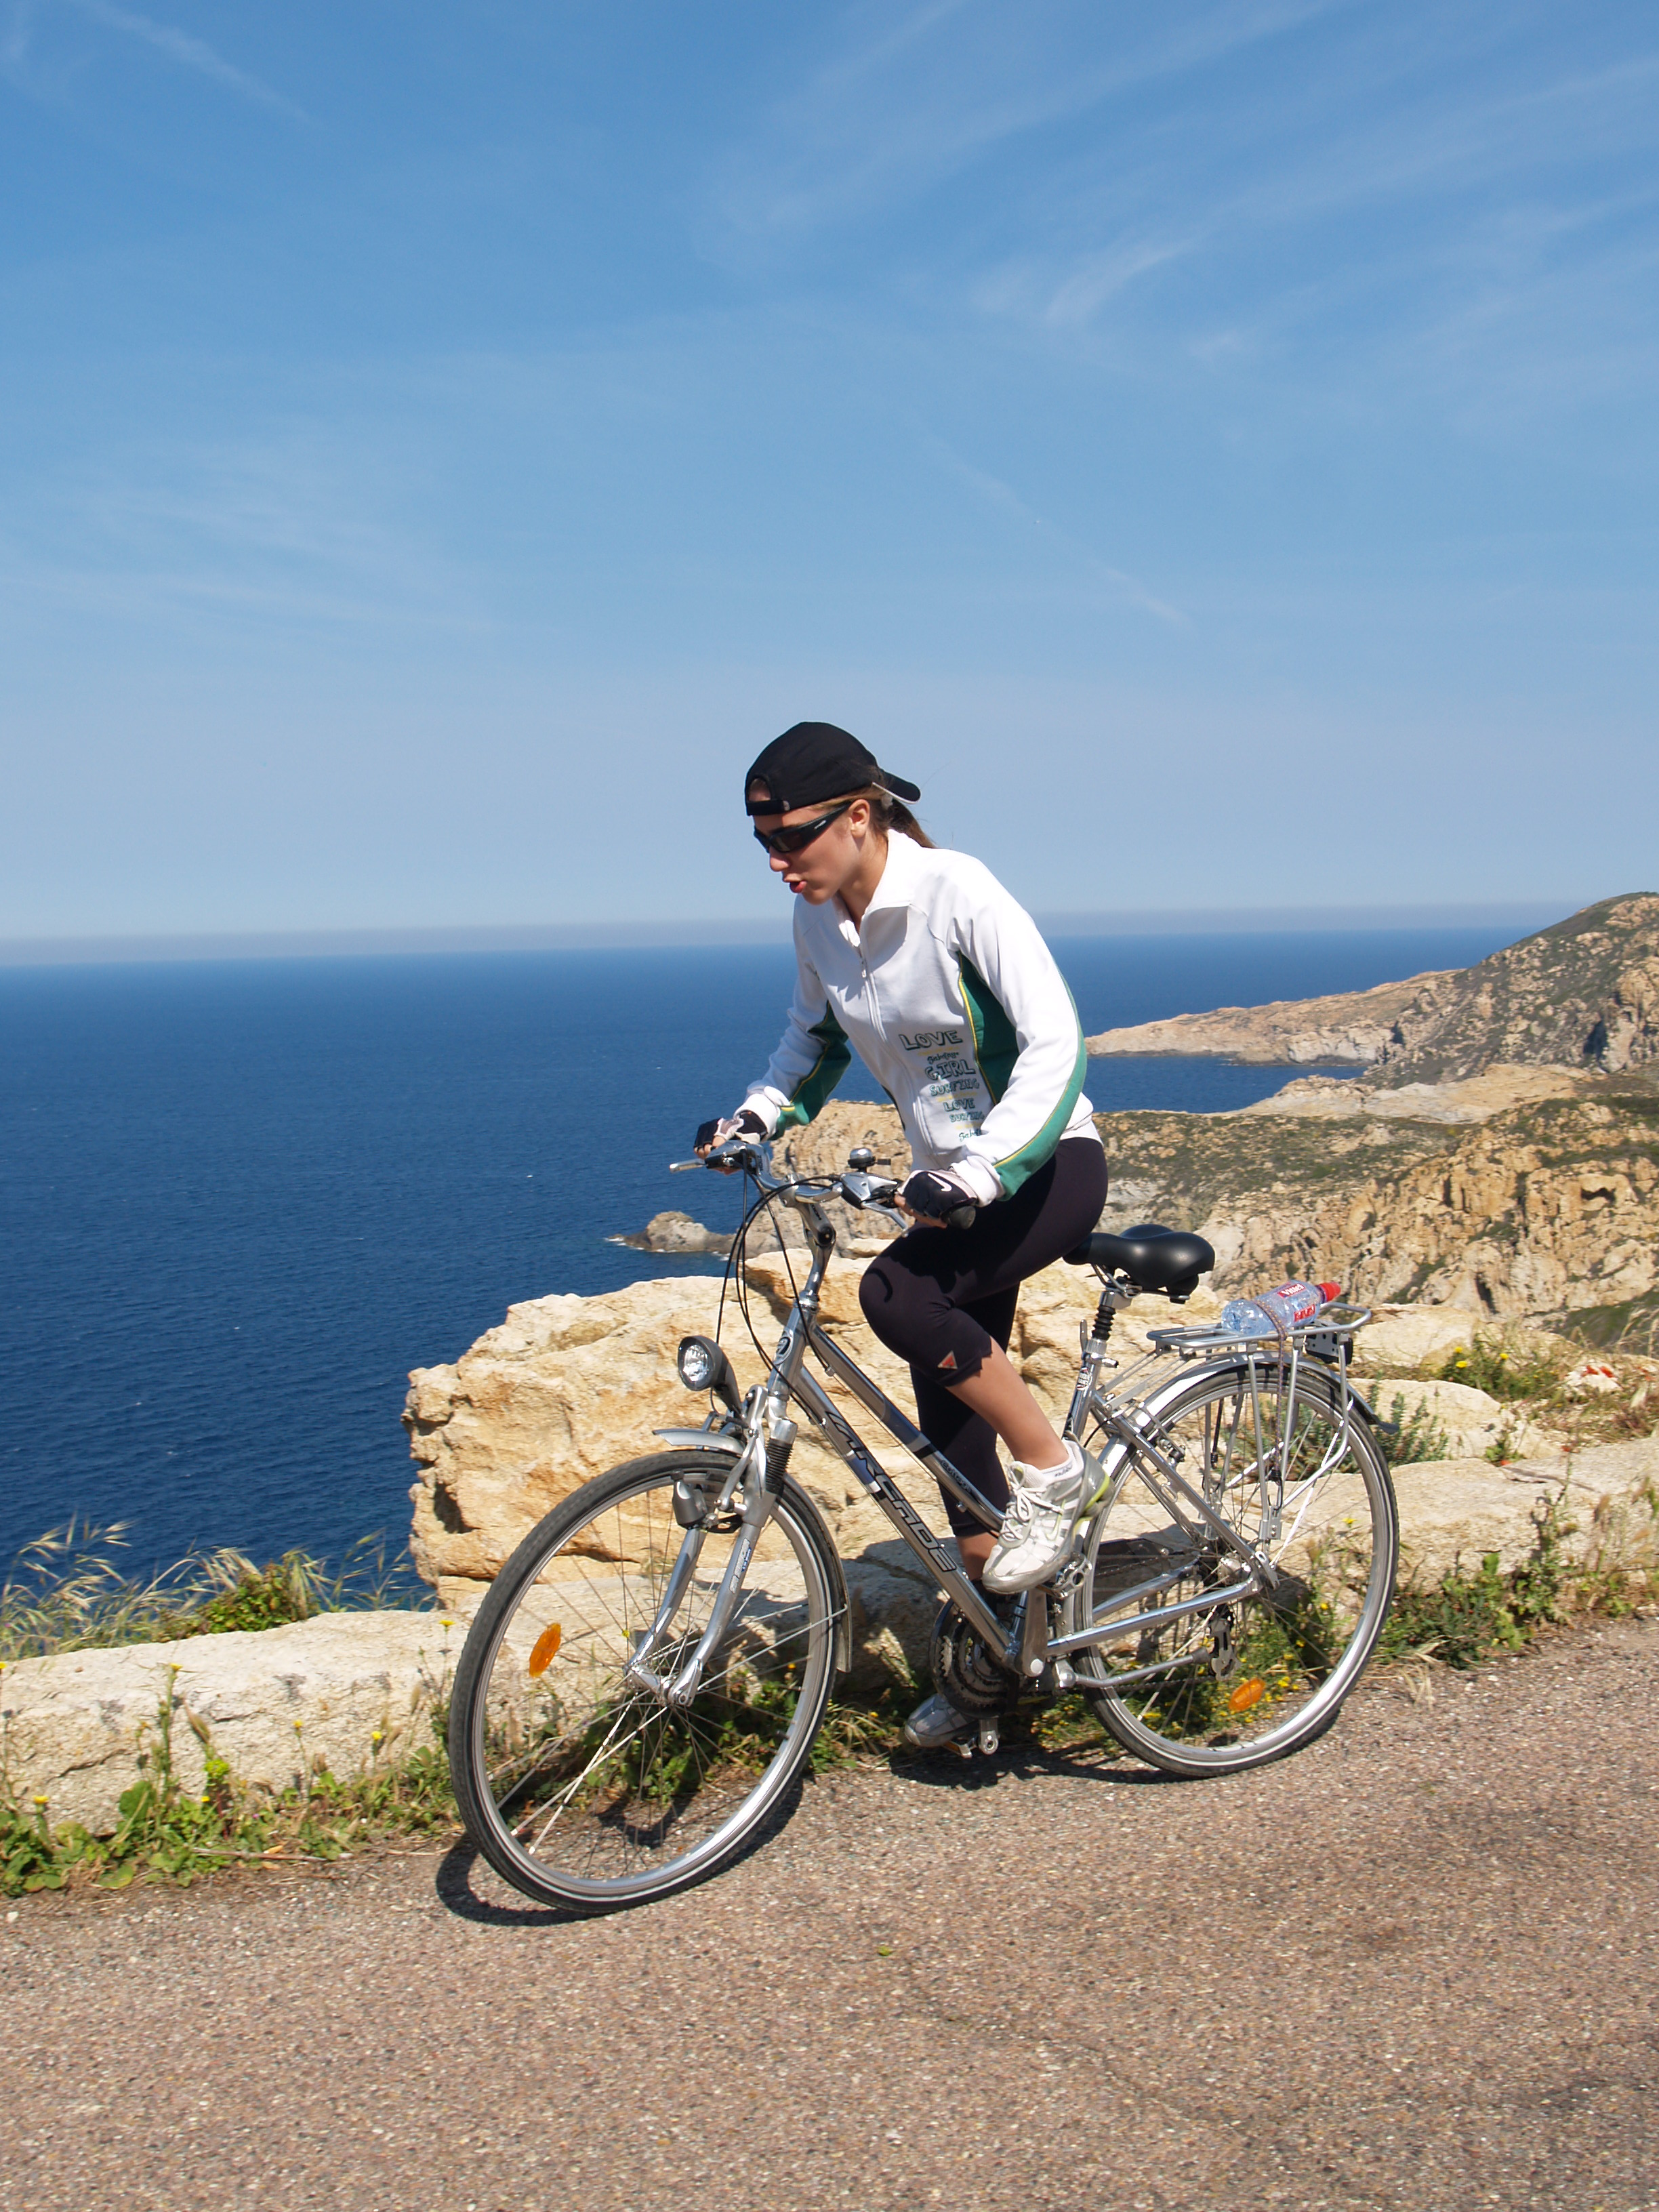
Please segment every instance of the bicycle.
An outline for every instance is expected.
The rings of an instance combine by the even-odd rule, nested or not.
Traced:
[[[995,1750],[1002,1723],[1025,1701],[1079,1694],[1123,1748],[1177,1777],[1230,1773],[1289,1754],[1328,1728],[1376,1643],[1392,1597],[1398,1547],[1397,1509],[1370,1408],[1349,1382],[1352,1339],[1370,1311],[1340,1303],[1277,1340],[1241,1339],[1213,1328],[1161,1328],[1121,1377],[1109,1348],[1115,1314],[1139,1294],[1184,1303],[1215,1257],[1201,1237],[1156,1227],[1094,1236],[1067,1258],[1100,1280],[1064,1430],[1087,1452],[1093,1478],[1067,1556],[1046,1585],[998,1605],[967,1577],[805,1364],[807,1352],[989,1529],[1001,1516],[823,1330],[819,1292],[836,1240],[830,1201],[890,1213],[898,1186],[863,1149],[838,1176],[776,1177],[769,1146],[732,1139],[703,1160],[672,1164],[742,1172],[755,1187],[727,1266],[744,1299],[744,1240],[763,1210],[787,1201],[802,1211],[811,1257],[763,1382],[742,1394],[717,1334],[680,1341],[679,1378],[710,1401],[702,1426],[655,1430],[666,1449],[601,1474],[556,1508],[520,1543],[476,1613],[455,1674],[447,1744],[457,1798],[471,1838],[497,1873],[529,1896],[590,1913],[659,1899],[715,1873],[758,1836],[805,1769],[851,1640],[848,1581],[829,1528],[787,1466],[801,1412],[938,1582],[943,1601],[929,1652],[937,1686],[976,1722],[980,1748]]]

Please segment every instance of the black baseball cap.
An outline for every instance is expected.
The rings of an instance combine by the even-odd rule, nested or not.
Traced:
[[[847,731],[823,722],[805,721],[792,726],[769,744],[750,766],[744,777],[745,808],[750,815],[786,812],[872,785],[908,802],[921,799],[920,787],[881,769],[867,749]],[[759,801],[748,797],[750,785],[762,780],[771,795]]]

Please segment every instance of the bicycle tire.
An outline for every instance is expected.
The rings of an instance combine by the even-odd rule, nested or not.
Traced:
[[[805,1768],[833,1685],[843,1578],[828,1529],[804,1491],[787,1477],[746,1575],[740,1602],[696,1698],[683,1713],[622,1678],[633,1638],[652,1621],[684,1533],[672,1510],[676,1478],[723,1480],[734,1462],[723,1455],[686,1450],[653,1455],[599,1475],[549,1515],[521,1541],[478,1608],[458,1663],[447,1729],[453,1790],[470,1838],[495,1871],[525,1894],[592,1915],[665,1897],[716,1873],[745,1847]],[[698,1641],[737,1533],[729,1524],[708,1533],[654,1669],[668,1679]]]
[[[1196,1376],[1156,1404],[1146,1436],[1281,1572],[1279,1588],[1139,1630],[1130,1650],[1115,1643],[1079,1654],[1079,1683],[1104,1727],[1127,1749],[1170,1773],[1193,1778],[1245,1770],[1299,1750],[1329,1727],[1375,1646],[1391,1603],[1398,1557],[1398,1513],[1388,1468],[1359,1407],[1342,1437],[1340,1387],[1329,1374],[1302,1368],[1288,1434],[1282,1437],[1284,1401],[1243,1362]],[[1205,1594],[1235,1559],[1189,1510],[1176,1524],[1124,1455],[1085,1536],[1085,1574],[1066,1607],[1072,1633],[1110,1615],[1112,1594],[1157,1578],[1167,1586],[1140,1601],[1140,1613]],[[1150,1667],[1159,1670],[1113,1689],[1114,1679]],[[1288,1476],[1282,1493],[1275,1492],[1281,1460]]]

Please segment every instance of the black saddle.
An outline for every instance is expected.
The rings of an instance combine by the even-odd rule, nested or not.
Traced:
[[[1186,1298],[1197,1285],[1198,1277],[1215,1266],[1214,1249],[1204,1239],[1190,1232],[1176,1231],[1155,1224],[1138,1224],[1121,1235],[1097,1231],[1065,1256],[1069,1265],[1091,1266],[1127,1278],[1136,1291],[1164,1293],[1178,1301]]]

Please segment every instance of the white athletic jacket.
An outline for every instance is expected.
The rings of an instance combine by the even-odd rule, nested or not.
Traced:
[[[1096,1136],[1090,1103],[1080,1092],[1086,1061],[1082,1029],[1069,990],[1033,921],[981,862],[963,854],[927,848],[894,833],[881,879],[860,930],[836,898],[815,907],[798,899],[793,919],[799,980],[786,1030],[765,1073],[743,1103],[775,1133],[780,1127],[811,1121],[848,1067],[852,1046],[898,1107],[916,1169],[950,1169],[986,1204],[1015,1192],[1067,1136]]]

